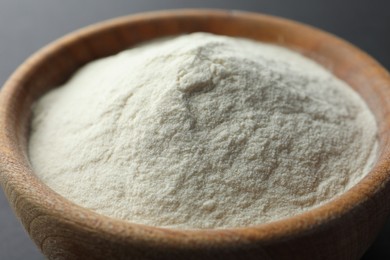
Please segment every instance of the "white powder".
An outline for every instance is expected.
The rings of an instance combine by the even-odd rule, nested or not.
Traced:
[[[360,180],[370,169],[376,153],[376,124],[373,116],[361,98],[344,83],[315,63],[292,51],[279,47],[247,40],[200,33],[195,33],[143,45],[91,63],[82,68],[65,85],[50,92],[38,101],[34,109],[30,147],[31,162],[38,176],[55,191],[74,202],[103,214],[142,224],[176,228],[221,228],[254,225],[293,215],[320,205],[345,191]]]

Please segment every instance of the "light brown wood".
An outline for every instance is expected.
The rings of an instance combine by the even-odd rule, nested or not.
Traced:
[[[0,94],[0,182],[14,210],[35,243],[49,259],[226,259],[358,259],[368,247],[382,226],[389,212],[390,204],[390,76],[377,62],[353,46],[329,34],[295,22],[263,15],[232,11],[198,10],[178,10],[142,14],[112,20],[80,30],[65,37],[44,48],[25,62],[6,83]],[[106,217],[71,203],[54,192],[36,178],[29,162],[27,148],[30,113],[32,103],[50,89],[64,82],[76,70],[89,61],[116,53],[137,43],[159,37],[186,33],[202,31],[233,36],[245,37],[278,44],[297,50],[320,63],[351,85],[365,100],[376,116],[379,128],[380,155],[374,168],[367,177],[349,191],[321,207],[290,218],[262,225],[238,229],[185,231],[148,227]]]

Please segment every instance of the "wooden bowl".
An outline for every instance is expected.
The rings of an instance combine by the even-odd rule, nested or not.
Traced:
[[[233,11],[197,10],[178,10],[148,13],[120,18],[88,27],[71,34],[47,46],[27,60],[9,79],[2,90],[0,99],[0,181],[10,203],[32,239],[49,259],[204,259],[358,259],[370,245],[387,218],[390,205],[390,101],[390,76],[376,61],[355,47],[336,37],[311,27],[287,20],[264,15]],[[279,44],[298,51],[320,63],[349,84],[363,97],[375,115],[379,129],[379,156],[374,168],[367,176],[349,191],[318,208],[293,217],[265,224],[243,228],[216,230],[173,230],[135,224],[104,216],[76,205],[51,190],[36,177],[30,163],[27,148],[32,103],[49,90],[67,80],[73,72],[89,61],[116,53],[137,43],[159,37],[186,33],[204,31],[224,35],[244,37]]]

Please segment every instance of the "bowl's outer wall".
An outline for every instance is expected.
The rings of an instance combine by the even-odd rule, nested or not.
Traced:
[[[114,20],[76,32],[45,48],[31,58],[18,69],[6,84],[0,96],[0,181],[10,202],[29,234],[45,255],[50,259],[213,259],[358,259],[370,245],[385,221],[389,211],[389,200],[390,108],[386,101],[390,96],[390,78],[387,72],[372,59],[352,46],[332,36],[312,28],[285,20],[250,13],[200,10],[187,10],[144,14]],[[50,89],[63,83],[77,69],[91,60],[114,54],[137,43],[159,37],[196,31],[204,31],[219,34],[243,37],[280,44],[299,51],[322,64],[336,75],[350,84],[366,101],[376,116],[379,130],[380,154],[376,168],[360,183],[344,195],[321,208],[288,219],[251,228],[220,230],[186,231],[161,229],[132,224],[102,216],[73,204],[56,194],[34,176],[27,153],[29,119],[32,103]]]

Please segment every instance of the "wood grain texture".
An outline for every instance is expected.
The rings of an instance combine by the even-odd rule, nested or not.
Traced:
[[[50,259],[246,259],[358,259],[372,242],[385,221],[390,209],[390,87],[390,76],[377,62],[353,46],[329,34],[301,24],[278,18],[251,13],[208,10],[178,10],[142,14],[112,20],[82,29],[63,38],[44,48],[29,59],[16,71],[6,83],[0,95],[0,182],[13,208],[31,237],[44,254]],[[29,161],[27,151],[29,123],[32,103],[46,92],[67,80],[73,72],[89,61],[114,54],[135,44],[159,37],[186,33],[200,31],[243,37],[279,44],[298,51],[320,63],[349,84],[362,96],[374,113],[378,123],[380,148],[377,162],[370,174],[349,191],[321,207],[290,218],[262,225],[245,228],[217,230],[172,230],[135,224],[103,216],[74,204],[54,192],[36,178]]]

